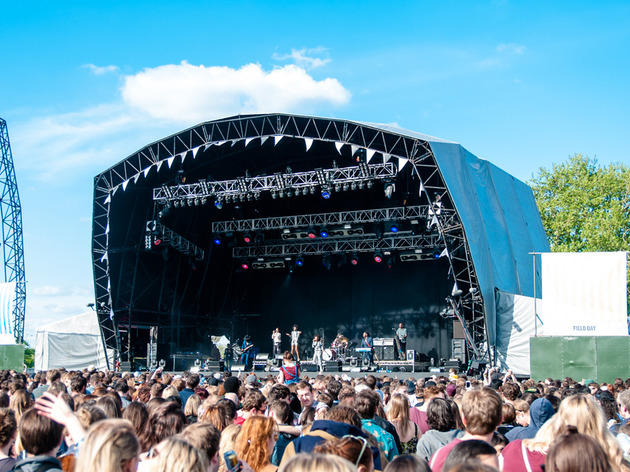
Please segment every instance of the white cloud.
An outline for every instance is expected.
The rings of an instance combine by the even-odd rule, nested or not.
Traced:
[[[316,80],[301,67],[290,65],[266,71],[258,64],[247,64],[238,69],[222,66],[198,66],[183,62],[178,65],[167,65],[146,69],[137,74],[125,77],[121,95],[126,104],[155,118],[173,121],[201,121],[238,113],[287,112],[302,110],[306,107],[324,103],[341,106],[349,101],[350,94],[337,79],[331,78]]]
[[[274,53],[272,57],[274,60],[283,61],[292,60],[296,65],[310,69],[321,67],[329,63],[331,59],[327,57],[314,57],[317,55],[321,55],[326,52],[326,48],[321,47],[313,48],[292,49],[290,54],[284,54]]]
[[[336,106],[346,104],[350,99],[350,92],[335,78],[315,79],[303,68],[292,64],[266,71],[259,64],[248,64],[236,69],[223,66],[193,65],[183,62],[177,65],[165,65],[147,69],[125,77],[118,97],[112,97],[112,103],[100,104],[81,110],[65,113],[35,117],[26,122],[13,124],[11,139],[17,167],[42,181],[62,183],[64,175],[88,169],[95,174],[152,141],[196,123],[241,113],[312,112],[323,106]]]
[[[514,43],[502,43],[496,46],[496,51],[502,53],[507,53],[516,55],[520,55],[524,54],[526,50],[526,46]]]
[[[97,75],[103,75],[109,73],[118,71],[119,67],[114,65],[100,66],[95,65],[90,63],[91,64],[85,64],[81,67],[88,69],[92,74]]]
[[[31,287],[29,290],[29,295],[40,296],[48,296],[55,295],[59,294],[61,290],[59,287],[47,285],[36,287]]]

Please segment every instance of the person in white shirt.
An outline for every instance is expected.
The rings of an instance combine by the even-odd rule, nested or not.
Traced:
[[[291,333],[286,333],[291,339],[291,354],[294,355],[298,363],[300,361],[298,345],[299,343],[299,338],[302,333],[301,331],[298,331],[298,326],[293,324],[293,329]]]
[[[312,342],[312,347],[314,352],[313,357],[313,363],[318,366],[319,372],[323,372],[323,361],[322,357],[323,351],[323,341],[319,335],[315,335]]]
[[[273,352],[274,358],[282,354],[281,351],[281,334],[279,328],[275,328],[273,332],[272,333],[271,337],[273,345]]]

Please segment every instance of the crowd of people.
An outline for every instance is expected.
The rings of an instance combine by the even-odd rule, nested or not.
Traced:
[[[194,372],[177,375],[160,371],[140,373],[89,371],[66,371],[62,369],[28,375],[10,371],[0,371],[0,471],[185,472],[330,472],[486,472],[502,470],[520,472],[629,471],[630,435],[630,380],[617,379],[610,384],[574,379],[519,380],[509,372],[502,376],[490,371],[482,381],[454,373],[416,380],[399,377],[367,375],[353,379],[344,374],[321,374],[308,377],[246,373],[239,377],[224,373],[204,377]]]

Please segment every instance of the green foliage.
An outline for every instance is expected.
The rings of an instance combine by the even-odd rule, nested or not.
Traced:
[[[34,349],[29,347],[25,347],[24,354],[24,364],[28,367],[26,368],[30,368],[34,367],[34,361],[35,351]]]
[[[553,252],[608,251],[630,251],[630,167],[622,164],[613,164],[602,167],[593,159],[577,154],[560,164],[554,164],[551,170],[541,168],[529,183],[532,188],[551,247]]]
[[[552,251],[630,251],[630,168],[621,164],[613,164],[601,168],[596,160],[577,154],[560,164],[554,164],[552,170],[541,168],[536,176],[530,182],[541,214],[543,225],[547,233]]]

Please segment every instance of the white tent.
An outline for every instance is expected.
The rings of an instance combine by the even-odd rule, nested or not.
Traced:
[[[106,369],[106,358],[97,316],[95,311],[91,310],[82,314],[54,322],[41,327],[37,331],[35,349],[35,370],[38,371],[64,367],[69,370],[80,370],[92,366],[98,369]]]

